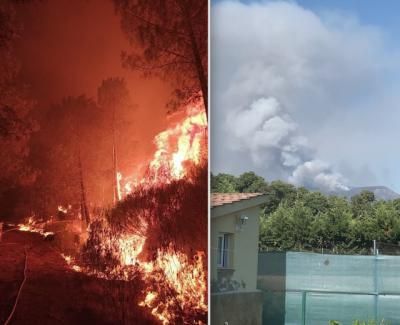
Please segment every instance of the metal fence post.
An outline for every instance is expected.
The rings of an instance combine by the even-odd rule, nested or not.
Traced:
[[[374,317],[376,322],[378,322],[378,299],[379,295],[378,288],[378,250],[376,244],[376,240],[373,241],[374,247]]]
[[[306,322],[306,301],[307,293],[308,292],[304,291],[302,293],[302,311],[301,324],[303,325],[307,325]]]

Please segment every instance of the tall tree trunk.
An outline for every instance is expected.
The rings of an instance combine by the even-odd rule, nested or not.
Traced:
[[[113,164],[113,201],[114,205],[120,200],[118,179],[117,162],[116,140],[115,137],[115,107],[113,108],[112,121],[112,138],[113,142],[112,146]]]
[[[81,159],[80,149],[78,149],[78,161],[79,177],[80,181],[81,201],[81,212],[82,218],[85,222],[87,227],[89,225],[90,219],[90,218],[87,206],[86,192],[85,190],[83,176],[83,171]]]
[[[118,191],[118,183],[117,170],[116,151],[115,143],[113,140],[112,156],[113,154],[113,169],[112,173],[113,181],[113,201],[114,205],[116,204],[119,198]]]
[[[208,84],[201,57],[199,49],[194,33],[192,24],[189,13],[187,9],[186,0],[178,0],[179,6],[180,6],[185,20],[187,31],[189,35],[191,47],[198,78],[202,92],[203,101],[207,119],[208,121]]]

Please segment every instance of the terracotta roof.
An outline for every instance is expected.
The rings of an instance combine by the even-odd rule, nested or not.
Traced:
[[[215,207],[233,203],[236,202],[253,198],[264,194],[262,193],[211,193],[211,207]]]

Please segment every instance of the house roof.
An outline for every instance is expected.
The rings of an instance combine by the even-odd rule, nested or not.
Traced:
[[[242,210],[259,206],[266,202],[266,195],[262,193],[211,193],[211,216],[216,217],[227,214],[236,212]]]
[[[212,193],[211,196],[211,208],[215,207],[240,201],[245,200],[262,195],[264,195],[261,193]]]

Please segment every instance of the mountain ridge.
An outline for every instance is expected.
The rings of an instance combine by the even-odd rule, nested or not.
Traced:
[[[382,186],[378,185],[379,186],[366,186],[354,187],[350,187],[349,191],[340,191],[338,194],[346,196],[348,198],[350,198],[355,195],[359,194],[363,191],[369,191],[373,193],[374,193],[376,199],[379,200],[392,200],[400,198],[400,194],[394,191],[386,186]]]

